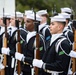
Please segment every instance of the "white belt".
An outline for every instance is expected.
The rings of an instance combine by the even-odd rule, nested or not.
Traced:
[[[59,75],[57,74],[64,72],[62,71],[58,72],[56,71],[44,70],[44,71],[48,73],[52,73],[52,75]]]

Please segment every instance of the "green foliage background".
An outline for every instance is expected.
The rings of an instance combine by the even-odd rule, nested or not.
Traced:
[[[74,11],[74,15],[76,11],[76,0],[16,0],[17,5],[16,8],[17,11],[20,11],[24,13],[25,10],[28,10],[34,8],[35,12],[36,11],[43,9],[47,9],[48,13],[51,15],[52,15],[52,10],[55,10],[56,7],[56,11],[59,13],[60,12],[60,8],[65,7],[70,7],[71,9],[71,6]]]

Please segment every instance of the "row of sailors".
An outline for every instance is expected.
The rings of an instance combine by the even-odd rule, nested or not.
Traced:
[[[34,15],[30,15],[30,14],[26,16],[27,20],[26,21],[26,29],[20,28],[20,32],[21,36],[20,35],[21,39],[22,44],[21,42],[22,45],[21,50],[22,48],[22,53],[24,53],[24,55],[30,58],[31,56],[33,60],[34,56],[34,49],[35,49],[34,45],[35,43],[34,42],[36,34],[34,30],[34,24],[35,18],[34,20]],[[11,36],[11,38],[9,38],[9,45],[8,43],[9,48],[8,49],[10,48],[11,52],[12,50],[11,55],[15,56],[12,54],[17,51],[15,51],[16,49],[16,41],[14,37],[15,36],[15,32],[17,29],[15,25],[15,16],[10,19],[11,23],[11,24],[12,25],[7,27],[7,32],[10,33],[10,29],[12,34],[10,34]],[[44,53],[46,48],[45,45],[44,37],[40,34],[40,57],[41,59]],[[29,65],[22,63],[22,69],[23,75],[28,74],[26,75],[31,75],[31,70],[30,65]],[[12,59],[11,60],[12,56],[10,58],[8,55],[8,60],[9,58],[7,65],[8,63],[8,68],[7,68],[9,71],[10,72],[9,75],[13,75],[15,73],[13,71],[15,70],[10,68],[11,61]],[[50,38],[51,36],[48,26],[46,29],[46,33]],[[37,14],[36,19],[37,21],[41,21],[41,19]],[[9,73],[7,72],[6,72],[6,75]],[[46,39],[48,40],[51,38]],[[30,60],[29,62],[31,62]],[[3,29],[2,30],[3,32]]]
[[[55,71],[61,72],[58,74],[61,75],[67,75],[68,65],[69,65],[70,57],[68,56],[74,57],[76,56],[71,56],[75,54],[76,55],[74,51],[70,51],[72,50],[72,46],[71,48],[73,41],[73,33],[72,29],[69,29],[72,27],[68,27],[71,25],[67,26],[69,25],[65,23],[68,19],[69,22],[70,18],[69,14],[65,13],[60,13],[59,15],[52,17],[51,16],[51,20],[50,29],[49,27],[46,23],[45,20],[47,17],[47,13],[46,10],[42,10],[42,11],[37,12],[42,14],[41,18],[39,15],[36,15],[36,19],[37,21],[42,23],[43,21],[45,22],[41,25],[39,25],[40,39],[40,52],[41,50],[40,54],[41,60],[35,59],[34,58],[34,50],[36,45],[35,40],[36,32],[34,30],[34,20],[35,22],[34,14],[31,13],[31,14],[26,15],[26,19],[24,19],[25,23],[25,29],[21,28],[20,29],[21,32],[20,33],[21,40],[22,44],[21,42],[22,48],[21,46],[22,52],[22,54],[21,54],[17,52],[16,51],[16,42],[17,42],[15,38],[15,33],[17,29],[15,25],[15,16],[11,18],[11,26],[8,26],[7,28],[7,32],[9,33],[11,29],[12,35],[10,34],[9,42],[8,44],[8,48],[3,48],[1,44],[2,49],[1,47],[1,53],[8,55],[8,57],[10,60],[8,62],[8,68],[7,68],[11,73],[8,75],[12,75],[13,73],[13,68],[11,71],[10,67],[11,61],[12,56],[16,58],[15,59],[19,60],[23,62],[22,65],[22,69],[23,75],[28,74],[26,75],[31,75],[31,69],[30,65],[24,63],[28,62],[30,64],[39,68],[41,68],[40,70],[40,74],[43,75],[49,75],[48,70]],[[63,49],[56,47],[58,49],[56,53],[55,49],[55,44],[61,46],[62,48]],[[4,27],[1,26],[1,30],[0,35],[1,36],[2,32],[3,34]],[[58,44],[59,39],[62,40],[60,44]],[[46,16],[44,20],[42,20],[44,16]],[[6,75],[9,73],[7,71]],[[55,24],[56,25],[58,26],[56,28]],[[1,41],[2,43],[2,39],[1,37]],[[55,26],[55,27],[54,29],[53,26]],[[68,39],[69,41],[69,42],[67,41]],[[64,26],[67,25],[66,27]],[[45,12],[46,14],[44,14]],[[58,72],[54,72],[56,73]],[[58,23],[55,23],[56,22]],[[12,26],[13,25],[15,26]],[[59,27],[60,26],[62,27]]]

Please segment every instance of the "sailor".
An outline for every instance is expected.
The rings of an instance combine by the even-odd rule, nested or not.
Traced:
[[[4,15],[0,14],[0,70],[3,69],[4,69],[4,65],[2,63],[3,58],[2,57],[1,53],[2,43],[3,45],[2,41],[2,37],[4,33],[5,29],[4,28],[3,20],[3,16]]]
[[[47,10],[41,10],[36,13],[41,16],[42,20],[40,23],[39,28],[39,32],[44,36],[46,47],[47,49],[49,47],[49,43],[50,43],[51,36],[49,28],[49,25],[47,24],[48,18],[48,14]]]
[[[6,22],[7,28],[10,24],[10,21],[11,15],[8,13],[4,13],[4,18],[6,18]]]
[[[21,49],[22,49],[22,54],[19,53],[17,52],[15,53],[15,58],[20,60],[20,61],[22,61],[22,65],[21,65],[22,67],[21,68],[22,68],[23,75],[27,74],[27,75],[31,75],[31,67],[30,64],[31,64],[31,61],[32,59],[34,59],[34,51],[36,47],[36,41],[35,41],[36,33],[34,29],[34,21],[35,21],[34,14],[30,14],[26,16],[27,20],[26,20],[26,29],[28,31],[28,34],[26,34],[27,35],[26,38],[24,38],[24,44],[23,44]],[[40,35],[40,46],[39,46],[39,49],[40,49],[40,58],[42,58],[43,55],[45,51],[45,43],[42,35]],[[3,54],[7,54],[8,55],[9,51],[10,51],[11,54],[11,50],[7,48],[5,48],[6,49],[6,52],[4,52],[4,48],[2,48],[2,52]],[[38,15],[36,15],[36,21],[41,21],[41,18]],[[27,61],[24,61],[22,60],[22,56],[24,56],[25,57],[26,56],[27,58],[25,60],[28,60],[28,62]],[[28,59],[31,59],[31,60]],[[17,58],[17,57],[19,57]],[[28,64],[28,63],[30,63]],[[20,59],[21,59],[21,60]]]
[[[69,65],[70,59],[70,58],[69,54],[71,50],[70,45],[68,40],[63,34],[63,30],[65,26],[66,19],[62,16],[55,16],[51,18],[50,31],[52,35],[51,41],[50,44],[50,48],[49,46],[48,50],[46,50],[41,60],[29,58],[25,56],[24,55],[17,52],[15,53],[15,57],[16,59],[21,61],[28,62],[29,64],[29,62],[35,67],[37,67],[41,69],[40,75],[51,75],[49,74],[53,75],[57,75],[55,74],[60,75],[67,75]]]
[[[70,18],[68,20],[68,28],[72,31],[73,31],[72,20],[74,19],[71,19],[71,16],[74,14],[72,12],[74,11],[72,9],[68,7],[63,7],[65,8],[61,8],[61,13],[66,13],[70,15]]]
[[[69,28],[68,24],[70,19],[70,15],[66,13],[61,13],[58,15],[64,16],[62,17],[66,18],[66,23],[65,27],[63,31],[64,34],[67,38],[68,39],[71,46],[72,47],[74,40],[74,36],[72,30],[70,29]]]
[[[26,29],[28,32],[28,33],[26,37],[26,43],[24,51],[23,49],[24,56],[28,57],[30,60],[31,56],[33,60],[34,57],[34,52],[35,48],[36,40],[35,41],[36,33],[34,27],[35,26],[34,23],[35,17],[34,19],[34,14],[28,14],[26,17]],[[45,43],[42,35],[38,36],[40,37],[40,57],[41,59],[44,53]],[[28,74],[26,75],[31,75],[31,71],[32,73],[30,66],[31,65],[26,64],[24,64],[22,69],[23,71],[23,75]],[[37,21],[41,21],[41,18],[37,15],[36,14],[36,19]],[[29,64],[30,64],[31,61],[29,61]],[[27,63],[26,61],[25,63]],[[27,60],[27,59],[26,58],[26,60]]]
[[[10,51],[10,55],[8,53],[9,57],[11,57],[11,63],[10,62],[11,70],[10,70],[10,75],[12,75],[15,74],[16,70],[15,70],[15,66],[17,66],[17,64],[16,64],[16,60],[15,61],[14,54],[15,54],[17,48],[16,45],[18,41],[17,41],[17,24],[16,24],[16,18],[15,15],[12,15],[10,20],[10,26],[8,27],[8,32],[12,32],[10,33],[11,36],[9,41],[9,47],[7,49],[12,51]],[[20,30],[20,42],[22,46],[21,46],[21,50],[23,50],[25,47],[23,47],[24,46],[24,42],[25,42],[26,36],[27,35],[27,31],[20,27],[19,27],[19,30]],[[13,60],[14,60],[14,63],[13,63]],[[18,15],[17,15],[18,16]],[[18,20],[19,21],[19,20]],[[20,23],[20,22],[19,22]],[[13,65],[13,66],[12,66]]]
[[[25,10],[24,13],[24,29],[26,29],[26,16],[29,14],[33,14],[33,10]]]
[[[67,75],[69,64],[70,58],[68,54],[71,50],[69,42],[67,38],[65,37],[64,37],[63,33],[63,29],[64,29],[66,22],[65,24],[66,20],[63,16],[53,16],[55,17],[51,17],[50,31],[52,35],[50,46],[43,56],[42,60],[34,59],[33,62],[33,66],[37,67],[42,69],[42,71],[40,75]]]
[[[18,11],[16,11],[16,19],[19,20],[19,27],[22,28],[23,28],[22,21],[23,23],[23,13],[22,13]]]
[[[8,33],[10,37],[9,38],[8,47],[6,47],[12,51],[10,52],[15,52],[16,50],[16,38],[14,36],[17,30],[17,28],[15,24],[15,13],[11,13],[10,18],[10,23],[8,27],[7,28],[7,33]],[[8,67],[7,68],[6,75],[9,74],[9,75],[13,75],[14,67],[12,69],[11,63],[12,65],[12,60],[14,56],[13,55],[9,56],[7,54],[7,63]],[[3,47],[2,46],[2,48],[3,48]],[[8,72],[9,72],[9,73],[8,74]]]
[[[0,44],[1,42],[0,46],[0,50],[2,47],[5,42],[3,40],[5,37],[4,38],[5,34],[5,25],[7,28],[8,25],[6,24],[10,24],[9,23],[6,16],[4,14],[4,17],[2,17],[2,21],[0,21],[0,23],[2,26],[1,25],[0,37]],[[5,67],[5,74],[8,75],[6,74],[10,75],[8,73],[9,70],[8,69],[8,64],[5,64],[7,65],[3,67]],[[7,38],[6,36],[7,40],[7,45],[8,47],[8,42],[9,38],[8,40],[9,36],[7,32]],[[1,62],[3,62],[3,59],[2,61],[3,57],[2,55],[1,58]],[[6,55],[7,59],[6,63],[9,63],[8,62],[8,57]],[[2,54],[1,50],[0,51]],[[4,26],[4,27],[3,28],[3,26]]]

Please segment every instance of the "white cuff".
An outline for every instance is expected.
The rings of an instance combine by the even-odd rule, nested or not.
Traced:
[[[3,64],[0,62],[0,70],[4,69],[5,68]]]
[[[7,48],[2,47],[1,50],[2,54],[4,54],[9,55],[10,51],[10,50],[11,49]]]
[[[46,63],[43,63],[42,68],[45,69]]]
[[[70,57],[72,57],[76,58],[76,52],[72,50],[69,54]]]
[[[42,60],[34,59],[33,62],[33,66],[35,66],[39,68],[42,68],[43,62]]]
[[[20,61],[23,61],[25,57],[24,56],[23,54],[16,52],[15,54],[15,58]]]

